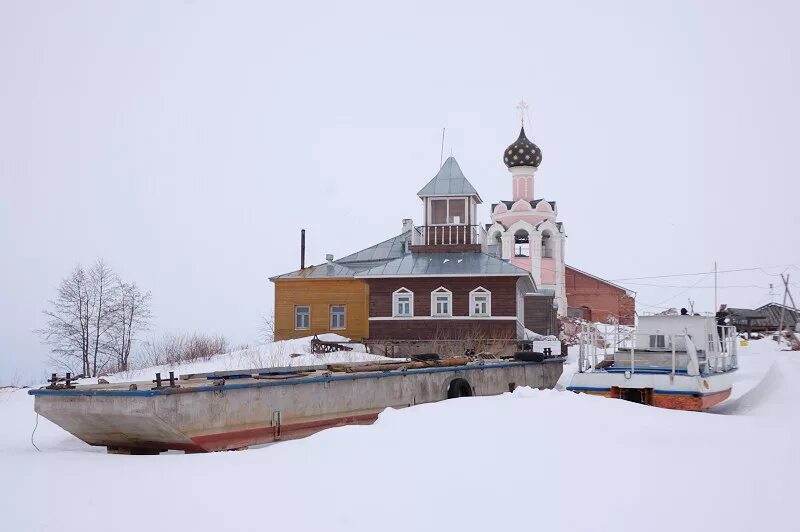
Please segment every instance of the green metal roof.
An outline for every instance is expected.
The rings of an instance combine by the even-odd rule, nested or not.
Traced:
[[[453,156],[450,156],[444,163],[435,177],[420,190],[417,195],[420,197],[443,196],[474,196],[478,198],[478,202],[482,201],[477,191],[465,177],[460,167]]]

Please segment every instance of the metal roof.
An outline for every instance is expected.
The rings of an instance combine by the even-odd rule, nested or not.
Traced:
[[[340,264],[347,264],[349,267],[358,269],[358,265],[353,263],[373,263],[380,261],[386,261],[395,259],[405,254],[405,242],[410,239],[410,230],[372,246],[346,256],[337,260],[333,261]],[[376,265],[378,264],[371,264],[370,267]]]
[[[565,269],[570,269],[574,271],[592,278],[598,281],[625,291],[627,295],[634,298],[637,292],[629,289],[617,284],[602,278],[596,276],[572,266],[565,264]]]
[[[301,270],[297,270],[292,272],[275,276],[270,278],[271,282],[280,279],[314,279],[337,278],[351,278],[356,274],[356,270],[335,262],[333,263],[325,263],[314,266],[310,266]]]
[[[382,265],[377,266],[357,274],[356,277],[395,277],[438,276],[444,277],[455,276],[528,276],[529,272],[510,263],[484,253],[466,252],[468,253],[411,253]]]
[[[505,200],[501,200],[500,202],[491,205],[491,212],[493,212],[496,206],[500,203],[503,203],[506,207],[506,208],[510,210],[516,201]],[[536,207],[543,199],[535,199],[528,202],[531,206],[534,210]],[[546,201],[550,204],[551,207],[555,212],[557,203],[554,201]]]
[[[778,329],[782,321],[785,327],[794,327],[800,320],[800,310],[777,303],[770,303],[757,308],[756,310],[762,312],[767,318],[762,321],[757,321],[754,325],[762,325],[766,327]]]
[[[743,320],[752,319],[765,319],[766,315],[759,311],[751,309],[737,308],[727,308],[730,315],[736,318],[745,319]]]
[[[419,197],[442,196],[474,196],[478,198],[478,202],[481,202],[478,192],[466,178],[454,157],[450,156],[444,163],[435,177],[422,188],[417,194]]]

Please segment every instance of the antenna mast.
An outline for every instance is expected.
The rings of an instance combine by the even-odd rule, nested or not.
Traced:
[[[442,167],[443,159],[444,144],[445,138],[445,129],[447,128],[443,128],[442,131],[441,149],[440,154],[440,168]]]

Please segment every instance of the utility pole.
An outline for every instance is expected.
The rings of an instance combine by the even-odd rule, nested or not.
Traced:
[[[795,301],[794,300],[789,289],[789,276],[788,272],[785,276],[781,274],[781,279],[784,285],[784,289],[783,302],[781,312],[781,316],[779,330],[779,335],[783,328],[784,319],[786,311],[786,307],[787,297],[788,297],[792,304],[792,308],[796,309]]]
[[[695,301],[690,298],[688,299],[689,311],[690,315],[694,315],[694,305]]]
[[[718,272],[717,263],[715,260],[714,265],[714,312],[717,312],[718,308],[719,308],[718,303],[717,276],[717,270]]]

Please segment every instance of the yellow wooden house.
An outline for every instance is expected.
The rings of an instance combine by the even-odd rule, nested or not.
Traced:
[[[335,261],[329,256],[327,262],[269,278],[275,285],[275,327],[274,336],[277,341],[326,333],[335,333],[355,340],[369,338],[369,290],[367,282],[354,277],[358,273],[402,256],[406,251],[411,235],[409,220],[404,222],[404,230],[400,235]]]

